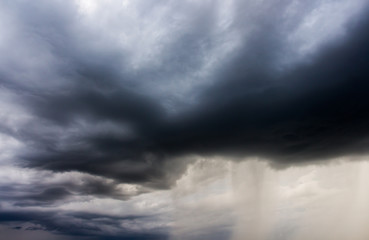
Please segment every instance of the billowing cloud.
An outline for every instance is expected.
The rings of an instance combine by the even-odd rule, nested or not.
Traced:
[[[327,163],[331,158],[367,154],[369,109],[368,85],[369,69],[367,1],[363,0],[281,1],[232,0],[220,1],[185,1],[161,0],[157,2],[118,0],[30,1],[17,0],[0,2],[0,154],[1,180],[0,189],[1,211],[5,214],[2,222],[23,221],[60,233],[90,237],[96,236],[113,238],[127,234],[127,238],[166,238],[171,227],[183,238],[194,223],[187,221],[189,208],[204,209],[204,218],[198,218],[198,222],[205,222],[210,211],[216,216],[222,215],[206,199],[218,198],[229,199],[226,192],[210,193],[208,198],[193,205],[180,199],[199,190],[185,182],[189,179],[207,180],[198,189],[204,189],[217,181],[212,176],[220,177],[217,171],[226,171],[223,163],[212,168],[215,172],[202,171],[198,159],[204,158],[242,160],[251,157],[267,159],[272,168],[286,168],[302,164]],[[112,201],[123,205],[135,202],[142,196],[158,200],[155,194],[167,194],[171,190],[178,208],[170,209],[184,218],[176,227],[166,214],[170,210],[154,205],[153,213],[134,211],[111,218],[112,213],[84,217],[72,215],[81,202]],[[207,223],[208,230],[224,224],[225,218]],[[326,191],[313,183],[308,189]],[[78,225],[89,218],[92,225]],[[72,221],[79,226],[72,229],[67,223]],[[161,219],[157,225],[149,226],[156,218]],[[229,236],[229,228],[225,226],[224,236]],[[234,217],[231,213],[226,217],[229,221]],[[136,229],[136,225],[142,225],[144,229]]]

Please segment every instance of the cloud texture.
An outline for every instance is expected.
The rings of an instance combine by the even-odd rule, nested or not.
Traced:
[[[350,155],[368,154],[369,86],[369,23],[367,2],[362,0],[267,1],[248,0],[204,1],[103,1],[86,0],[72,1],[6,1],[0,2],[0,163],[1,167],[0,208],[2,222],[29,222],[45,230],[69,235],[107,239],[166,239],[172,222],[166,213],[171,210],[164,201],[152,206],[145,204],[168,194],[165,190],[174,189],[196,159],[203,157],[224,158],[240,161],[246,157],[259,157],[267,159],[274,168],[283,168]],[[79,212],[63,207],[90,201],[106,201],[122,205],[124,209],[137,209],[129,214],[117,215]]]

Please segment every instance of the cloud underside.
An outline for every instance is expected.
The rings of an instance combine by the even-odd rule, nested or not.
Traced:
[[[177,5],[171,1],[162,0],[157,5],[140,1],[117,5],[112,1],[104,8],[82,1],[66,3],[57,1],[5,1],[0,4],[0,52],[0,147],[6,149],[0,156],[1,166],[13,165],[43,174],[33,177],[34,190],[25,185],[0,186],[0,198],[19,207],[49,207],[74,198],[89,196],[128,201],[131,197],[159,189],[170,189],[185,172],[192,156],[223,157],[238,160],[252,156],[266,158],[275,166],[290,166],[350,155],[368,154],[369,140],[369,82],[369,21],[366,4],[359,0],[350,4],[342,0],[335,4],[330,1],[260,3],[256,1],[234,1],[197,3],[186,1]],[[28,213],[13,212],[3,209],[0,222],[41,219],[43,227],[50,219],[36,211]],[[159,229],[154,235],[139,235],[137,239],[164,239]],[[57,180],[42,182],[41,177],[52,178],[62,173],[72,174]],[[46,227],[48,231],[63,231],[51,220]],[[113,229],[115,220],[88,216],[97,221],[111,221]],[[68,228],[70,233],[83,235],[84,231]],[[143,216],[129,216],[133,219]]]
[[[221,154],[262,156],[278,162],[293,164],[311,159],[366,152],[368,131],[366,124],[369,117],[367,91],[369,87],[367,81],[368,46],[368,20],[363,16],[356,17],[346,24],[345,33],[339,39],[322,45],[318,51],[297,63],[284,66],[276,60],[288,54],[288,47],[283,39],[285,32],[280,33],[280,24],[274,15],[260,23],[252,22],[257,28],[233,56],[218,68],[211,85],[194,89],[193,102],[184,107],[172,103],[171,107],[180,109],[173,113],[162,102],[166,100],[148,93],[143,87],[137,87],[126,78],[141,77],[148,81],[156,77],[154,72],[142,75],[118,68],[114,58],[123,58],[112,53],[90,53],[81,46],[78,37],[83,38],[83,32],[76,33],[69,29],[74,16],[44,16],[46,10],[38,6],[36,13],[53,20],[45,23],[31,13],[17,16],[20,21],[35,21],[37,33],[34,41],[56,61],[64,62],[50,66],[52,77],[60,79],[56,82],[43,75],[31,76],[36,85],[28,84],[27,79],[14,79],[9,70],[1,75],[2,85],[30,115],[30,120],[15,127],[3,126],[4,132],[25,145],[16,158],[25,166],[60,171],[74,170],[109,177],[126,182],[152,182],[160,187],[161,183],[155,183],[156,179],[164,178],[169,169],[164,169],[173,158],[194,154],[216,155]],[[194,36],[185,45],[196,44],[205,37],[194,30]],[[182,54],[183,49],[168,49],[170,55]],[[183,59],[183,64],[192,64],[191,57]],[[166,83],[158,82],[158,88]],[[168,61],[166,68],[172,69]],[[156,69],[161,74],[163,69]],[[193,51],[193,58],[197,57]]]

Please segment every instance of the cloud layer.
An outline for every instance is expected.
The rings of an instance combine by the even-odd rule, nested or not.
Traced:
[[[277,169],[342,156],[367,154],[369,133],[367,125],[369,118],[368,78],[369,74],[369,19],[366,14],[368,7],[364,0],[314,1],[224,1],[180,1],[162,0],[152,3],[145,1],[43,1],[16,1],[0,2],[0,150],[1,180],[0,190],[2,222],[31,222],[47,230],[82,236],[98,236],[106,240],[117,236],[141,239],[166,238],[171,221],[154,210],[136,211],[124,216],[70,214],[68,208],[59,213],[59,207],[77,202],[100,201],[111,201],[129,206],[142,196],[150,198],[174,188],[199,156],[240,160],[246,157],[264,157]],[[81,227],[77,223],[87,219],[99,224]],[[154,215],[162,220],[156,225],[150,226]],[[142,225],[144,229],[135,229],[135,225]],[[77,227],[68,225],[71,220]]]

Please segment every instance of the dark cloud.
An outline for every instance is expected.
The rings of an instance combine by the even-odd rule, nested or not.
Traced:
[[[51,174],[40,174],[40,177],[32,180],[32,182],[20,184],[8,185],[4,185],[7,183],[2,183],[0,186],[0,196],[1,200],[11,202],[16,206],[26,207],[29,206],[56,206],[68,202],[73,202],[74,199],[80,197],[87,197],[108,198],[120,200],[127,200],[136,195],[147,192],[149,190],[138,187],[132,192],[127,191],[119,188],[119,182],[107,179],[91,176],[91,175],[79,177],[77,181],[74,179],[69,179],[65,177],[59,181],[47,180],[47,178],[53,179]]]
[[[39,194],[31,196],[28,196],[28,198],[32,199],[32,200],[44,202],[45,201],[53,201],[59,199],[64,199],[71,193],[64,188],[60,187],[56,187],[54,188],[49,188],[43,191]]]
[[[234,23],[238,29],[241,20],[248,20],[256,25],[251,37],[237,55],[220,68],[212,86],[197,91],[198,98],[190,109],[171,115],[163,107],[161,99],[150,97],[128,80],[135,75],[120,72],[114,60],[124,59],[108,51],[101,57],[93,51],[88,53],[82,42],[90,32],[76,34],[76,28],[69,26],[75,16],[71,6],[54,16],[48,11],[55,8],[45,3],[45,7],[30,5],[36,12],[16,16],[21,21],[28,21],[23,28],[33,27],[39,38],[36,42],[55,57],[70,63],[53,72],[56,77],[66,79],[67,84],[56,87],[47,83],[36,90],[19,83],[12,89],[22,89],[21,102],[35,118],[29,125],[18,130],[14,136],[29,147],[21,156],[25,166],[62,171],[75,170],[113,178],[124,182],[145,184],[158,188],[168,187],[171,172],[178,173],[184,168],[180,163],[173,169],[164,169],[166,162],[175,157],[190,154],[207,154],[260,155],[275,160],[291,163],[329,156],[360,153],[366,149],[368,100],[366,96],[368,51],[366,44],[369,37],[367,18],[358,17],[346,26],[346,35],[343,39],[321,47],[320,51],[305,61],[286,69],[279,69],[276,62],[287,49],[281,35],[297,27],[291,24],[281,31],[279,20],[284,20],[278,14],[286,7],[267,6],[270,15],[266,18],[251,15],[238,20]],[[197,49],[199,39],[209,42],[203,37],[210,34],[200,29],[211,29],[212,21],[205,21],[180,42],[171,49],[174,57],[176,49]],[[193,52],[187,51],[182,64],[192,63],[188,54],[196,56]],[[208,12],[201,15],[211,18],[211,9],[198,8],[200,12]],[[6,87],[9,77],[4,76],[1,80]],[[38,82],[43,82],[43,76],[36,76]],[[45,40],[51,44],[45,46]],[[179,55],[186,53],[179,50]],[[177,61],[169,60],[175,65]],[[50,20],[45,23],[44,18]]]
[[[20,167],[57,172],[80,172],[90,174],[78,183],[74,180],[49,183],[46,179],[40,179],[31,190],[28,185],[4,186],[0,188],[1,199],[19,207],[51,207],[78,197],[94,196],[125,200],[154,189],[166,189],[172,186],[186,168],[189,161],[184,158],[193,155],[230,155],[234,157],[261,156],[270,159],[273,163],[296,164],[307,161],[345,155],[366,153],[369,145],[369,99],[368,95],[369,61],[369,20],[364,9],[344,26],[344,34],[320,45],[316,51],[288,64],[283,63],[283,59],[294,59],[292,47],[285,37],[294,31],[319,1],[313,1],[297,9],[292,18],[285,18],[291,1],[279,1],[254,7],[258,12],[245,12],[248,6],[236,1],[234,19],[228,23],[230,31],[217,31],[218,5],[200,4],[193,9],[189,2],[181,5],[182,16],[171,16],[169,28],[176,37],[158,36],[159,46],[144,45],[147,35],[140,38],[133,52],[144,52],[138,57],[127,49],[122,50],[111,35],[122,35],[115,32],[121,22],[115,22],[106,30],[100,26],[92,26],[82,21],[74,3],[39,1],[4,1],[1,5],[7,21],[12,27],[5,45],[0,45],[4,57],[0,57],[0,91],[8,91],[12,98],[3,97],[15,112],[13,120],[0,122],[0,132],[22,143],[12,159]],[[145,233],[122,229],[107,237],[100,225],[119,229],[118,223],[128,219],[117,219],[107,216],[78,215],[71,216],[65,213],[5,212],[0,215],[1,222],[31,222],[42,225],[47,230],[71,235],[96,236],[100,239],[167,239],[166,235]],[[218,42],[231,42],[240,39],[240,47],[228,56],[212,56],[209,52],[217,52]],[[141,9],[137,14],[141,17],[154,15],[157,8],[141,3]],[[134,193],[122,192],[117,185],[121,183],[137,184],[140,188]],[[201,72],[207,64],[213,63],[217,68],[210,73]],[[132,55],[149,65],[143,66],[130,59]],[[246,3],[258,5],[254,0]]]
[[[352,23],[348,27],[347,37],[338,43],[328,46],[310,59],[308,63],[303,63],[288,71],[276,71],[268,70],[267,62],[261,61],[262,66],[257,66],[250,71],[244,63],[254,59],[242,55],[231,66],[222,82],[207,90],[199,107],[185,116],[181,116],[169,129],[164,136],[168,136],[168,139],[163,138],[163,149],[175,152],[200,152],[210,154],[222,152],[265,156],[273,160],[283,161],[292,164],[299,161],[350,154],[361,153],[366,149],[368,130],[366,124],[368,117],[369,100],[366,93],[369,87],[366,80],[368,76],[368,49],[365,43],[369,40],[367,18],[361,22]],[[266,55],[262,52],[274,47],[268,43],[258,42],[252,51],[260,58]]]
[[[161,229],[152,229],[150,232],[138,231],[121,227],[120,224],[125,221],[126,222],[132,221],[133,222],[138,219],[150,220],[151,216],[132,216],[118,217],[106,215],[90,214],[75,212],[77,213],[55,212],[49,211],[44,213],[33,211],[24,211],[20,212],[16,211],[1,211],[0,223],[21,223],[24,225],[13,227],[13,229],[22,230],[45,231],[60,235],[79,237],[82,239],[96,239],[100,240],[109,239],[168,239],[167,234]],[[111,233],[107,233],[106,229],[109,229]]]

